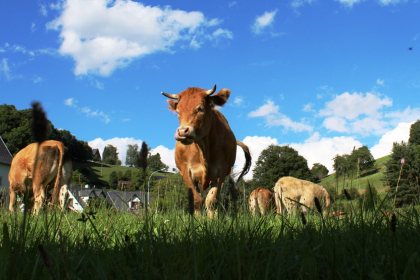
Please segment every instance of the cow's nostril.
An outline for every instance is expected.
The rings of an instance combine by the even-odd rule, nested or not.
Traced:
[[[184,129],[184,133],[187,134],[189,133],[189,128],[188,127]]]

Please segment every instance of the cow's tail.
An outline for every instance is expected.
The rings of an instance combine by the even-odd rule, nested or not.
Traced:
[[[242,177],[246,175],[249,171],[251,166],[251,161],[252,159],[248,146],[246,146],[243,142],[237,141],[237,145],[241,147],[243,149],[245,157],[245,161],[246,160],[242,171],[239,176],[236,182],[238,183]]]
[[[56,146],[59,151],[59,159],[57,173],[54,185],[52,196],[52,203],[54,204],[58,202],[59,200],[60,191],[61,187],[61,179],[63,176],[63,163],[65,159],[65,149],[60,149],[62,148],[58,145]]]

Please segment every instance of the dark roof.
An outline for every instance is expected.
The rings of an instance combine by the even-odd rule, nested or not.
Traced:
[[[0,135],[0,163],[11,165],[13,158],[13,157],[7,147]]]
[[[92,153],[93,155],[98,154],[100,157],[100,154],[99,149],[92,149]]]

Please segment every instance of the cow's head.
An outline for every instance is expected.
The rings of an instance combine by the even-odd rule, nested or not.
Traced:
[[[216,84],[212,89],[208,90],[197,88],[189,88],[178,94],[169,94],[162,92],[163,95],[171,99],[168,100],[170,110],[178,114],[180,125],[175,134],[175,139],[185,145],[189,145],[196,141],[197,141],[204,137],[209,132],[212,120],[212,116],[211,111],[215,105],[222,106],[226,103],[230,95],[230,90],[226,89],[220,90],[217,94],[213,95],[216,90]]]

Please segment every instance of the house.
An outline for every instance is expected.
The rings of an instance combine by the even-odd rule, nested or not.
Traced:
[[[8,175],[10,170],[13,157],[7,147],[0,135],[0,188],[3,187],[9,187]]]
[[[122,190],[126,190],[126,189],[131,183],[131,181],[118,181],[117,184],[120,188]]]
[[[92,149],[92,159],[95,161],[102,161],[100,151],[99,153],[99,149]]]
[[[7,206],[8,202],[8,190],[9,186],[8,175],[10,170],[13,157],[7,147],[0,135],[0,207]]]

